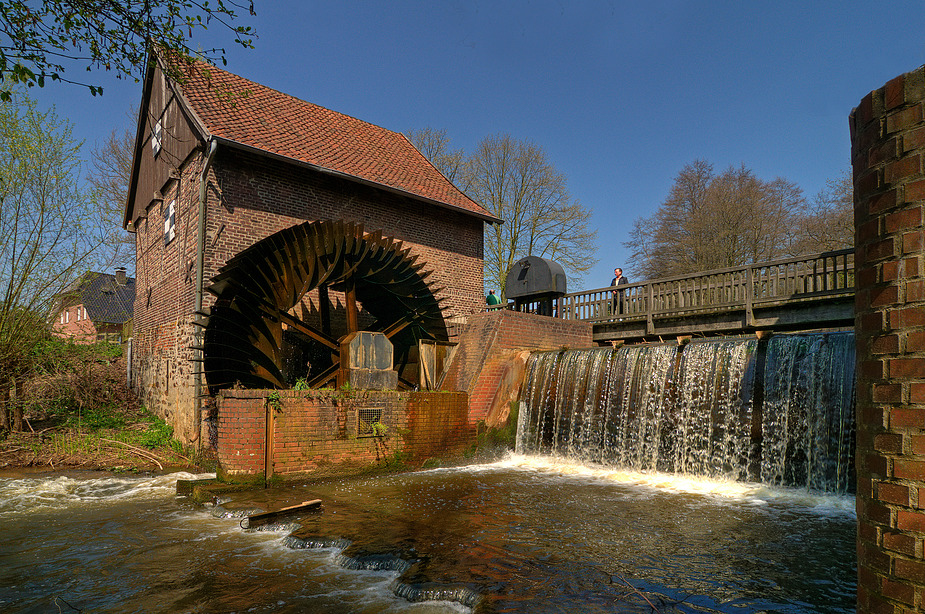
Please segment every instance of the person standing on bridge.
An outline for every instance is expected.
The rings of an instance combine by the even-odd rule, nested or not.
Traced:
[[[486,304],[490,307],[492,307],[500,304],[501,301],[497,295],[495,295],[495,292],[492,288],[486,298]]]
[[[615,276],[611,283],[611,286],[616,287],[612,292],[612,312],[615,314],[623,314],[623,294],[624,290],[616,288],[629,283],[627,278],[623,276],[622,268],[614,268],[614,274]]]

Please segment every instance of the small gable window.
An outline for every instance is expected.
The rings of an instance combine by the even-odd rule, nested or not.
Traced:
[[[172,200],[167,207],[164,208],[164,244],[167,245],[176,237],[176,222],[175,201]]]

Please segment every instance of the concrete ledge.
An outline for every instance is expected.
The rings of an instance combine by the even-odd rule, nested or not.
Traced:
[[[488,426],[499,426],[506,420],[509,401],[516,399],[519,392],[525,361],[524,351],[592,347],[592,324],[582,321],[561,319],[503,309],[472,315],[459,334],[459,344],[443,385],[444,389],[465,391],[469,397],[469,420],[472,425],[484,420]]]

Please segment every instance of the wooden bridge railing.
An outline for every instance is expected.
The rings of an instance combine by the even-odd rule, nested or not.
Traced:
[[[854,294],[854,249],[846,249],[731,268],[629,284],[622,286],[622,301],[613,299],[612,286],[568,294],[555,301],[554,316],[566,319],[579,319],[595,323],[602,322],[647,320],[650,324],[655,318],[678,317],[704,313],[745,310],[747,322],[751,322],[753,310],[762,307],[817,300]]]

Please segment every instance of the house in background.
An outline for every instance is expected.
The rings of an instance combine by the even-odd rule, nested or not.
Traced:
[[[125,268],[118,268],[114,274],[88,272],[75,281],[62,297],[56,318],[52,324],[53,333],[58,337],[69,338],[79,343],[92,343],[101,342],[122,343],[131,333],[135,295],[135,279],[126,276]]]

